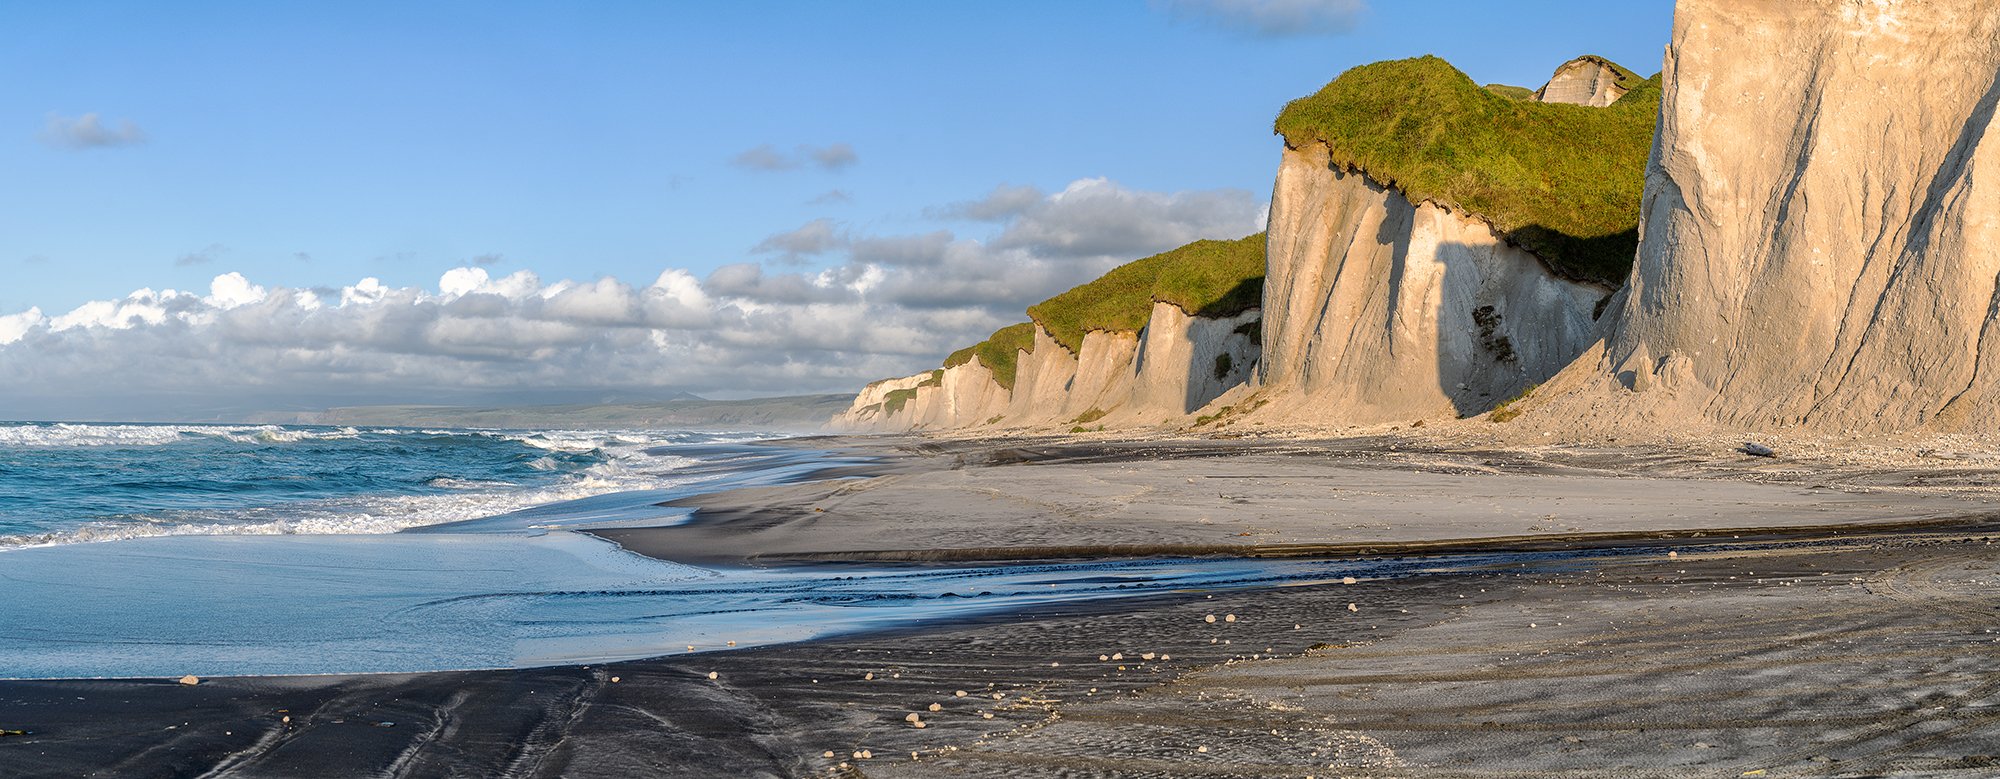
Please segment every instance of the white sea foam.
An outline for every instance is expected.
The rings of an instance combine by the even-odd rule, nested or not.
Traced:
[[[279,508],[170,512],[152,516],[94,522],[75,529],[48,533],[0,536],[0,550],[164,536],[217,535],[331,535],[392,533],[415,527],[485,518],[533,507],[616,492],[667,487],[675,481],[662,472],[696,462],[688,457],[664,456],[646,458],[643,468],[617,459],[597,464],[571,475],[559,484],[522,490],[503,483],[467,483],[440,485],[463,491],[445,495],[375,496],[318,501]]]
[[[110,519],[56,532],[0,536],[0,550],[160,536],[227,535],[383,534],[416,527],[485,518],[534,507],[622,491],[662,488],[683,481],[672,473],[699,461],[690,457],[647,453],[653,446],[686,441],[685,434],[618,431],[507,431],[425,430],[424,435],[476,435],[515,441],[544,450],[569,454],[597,452],[606,459],[562,478],[557,484],[528,488],[505,482],[436,477],[428,484],[454,491],[447,495],[369,496],[323,500],[272,508],[177,511],[138,517]],[[350,438],[365,434],[355,428],[306,430],[269,426],[37,424],[0,426],[0,446],[35,447],[137,446],[170,444],[190,436],[213,436],[246,443],[285,443],[313,439]],[[528,463],[538,470],[561,470],[563,464],[550,455]],[[718,440],[747,441],[762,437],[748,434]],[[365,433],[388,435],[407,433],[373,430]]]
[[[105,446],[155,446],[172,444],[200,437],[220,438],[242,443],[288,443],[306,440],[324,440],[354,438],[363,433],[355,428],[305,430],[271,425],[162,425],[57,423],[0,425],[0,446],[27,448],[33,447],[48,448]]]
[[[309,429],[272,425],[109,424],[71,423],[0,423],[0,446],[25,447],[142,446],[166,445],[202,437],[218,438],[242,443],[289,443],[301,441],[351,439],[366,434],[388,436],[406,435],[410,432],[396,429],[322,428]],[[424,429],[418,433],[433,436],[478,436],[504,439],[546,450],[572,453],[645,447],[686,441],[686,434],[607,430],[559,430],[526,432],[489,429],[462,430]],[[713,436],[715,443],[730,443],[757,440],[766,436],[724,433]]]

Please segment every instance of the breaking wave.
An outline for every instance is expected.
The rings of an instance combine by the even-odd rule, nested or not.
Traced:
[[[341,427],[28,423],[0,425],[0,495],[21,498],[0,503],[0,550],[161,536],[206,535],[371,534],[484,518],[616,492],[654,490],[690,480],[679,472],[703,460],[672,451],[679,445],[743,442],[760,436],[675,432],[591,431],[417,430]]]

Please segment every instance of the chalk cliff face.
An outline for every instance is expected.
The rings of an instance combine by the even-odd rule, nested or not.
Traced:
[[[2000,419],[2000,141],[1992,122],[2000,95],[2000,7],[1987,0],[1910,0],[1866,3],[1843,0],[1681,0],[1667,57],[1661,121],[1646,184],[1640,253],[1627,289],[1613,307],[1616,324],[1601,353],[1563,373],[1555,417],[1655,421],[1689,418],[1731,427],[1851,431],[1991,429]]]
[[[992,372],[975,358],[967,363],[948,368],[877,382],[864,388],[846,411],[835,417],[831,425],[841,429],[859,431],[896,431],[923,428],[973,427],[1007,412],[1009,392],[994,380]]]
[[[834,425],[879,431],[957,427],[1124,427],[1211,422],[1220,415],[1251,416],[1266,424],[1361,425],[1480,414],[1556,374],[1602,337],[1598,318],[1628,267],[1657,88],[1599,57],[1583,57],[1566,64],[1539,94],[1541,100],[1603,107],[1636,90],[1611,109],[1535,105],[1483,88],[1440,59],[1398,60],[1352,69],[1317,93],[1288,104],[1273,125],[1286,139],[1265,236],[1195,244],[1131,263],[1029,309],[1034,331],[1009,328],[947,360],[978,352],[1012,382],[1003,399],[975,382],[921,375],[866,391]],[[1381,184],[1358,169],[1366,163],[1388,172]]]
[[[1585,56],[1572,60],[1559,67],[1548,82],[1534,94],[1535,100],[1547,103],[1561,103],[1599,107],[1610,105],[1629,91],[1629,87],[1620,83],[1620,74],[1615,66],[1598,57]]]
[[[1020,351],[1014,388],[1003,388],[977,359],[960,366],[877,383],[863,389],[849,409],[831,422],[834,428],[875,432],[993,427],[1144,425],[1167,423],[1187,417],[1250,376],[1259,356],[1256,309],[1226,318],[1196,317],[1169,303],[1155,303],[1148,324],[1139,333],[1094,331],[1084,336],[1079,353],[1072,353],[1046,331],[1037,327],[1033,351]],[[898,404],[891,395],[900,391],[906,395]]]
[[[1284,151],[1271,206],[1259,394],[1271,401],[1266,418],[1308,413],[1317,422],[1364,424],[1479,413],[1558,372],[1595,340],[1593,313],[1611,289],[1557,277],[1537,257],[1505,243],[1481,220],[1429,203],[1413,204],[1400,193],[1330,161],[1324,145]]]

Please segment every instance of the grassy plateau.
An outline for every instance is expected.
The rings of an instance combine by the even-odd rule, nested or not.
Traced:
[[[1538,255],[1564,276],[1616,285],[1625,281],[1637,243],[1637,224],[1645,170],[1660,101],[1659,77],[1631,84],[1633,90],[1606,108],[1522,100],[1513,90],[1482,87],[1442,59],[1428,56],[1366,65],[1347,71],[1314,95],[1290,102],[1276,118],[1275,129],[1293,149],[1322,142],[1335,163],[1361,170],[1375,180],[1399,188],[1413,201],[1430,200],[1486,219],[1511,242]],[[1622,79],[1631,73],[1617,67]]]
[[[1261,305],[1263,281],[1266,273],[1265,234],[1259,233],[1236,240],[1202,240],[1117,267],[1099,278],[1030,307],[1027,314],[1071,352],[1079,352],[1084,335],[1093,330],[1136,333],[1147,324],[1154,302],[1169,302],[1192,314],[1213,318],[1230,317]]]

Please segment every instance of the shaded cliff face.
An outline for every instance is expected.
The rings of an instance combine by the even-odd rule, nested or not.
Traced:
[[[978,357],[935,376],[930,372],[870,385],[829,425],[837,429],[879,432],[941,429],[1157,425],[1186,419],[1250,376],[1259,358],[1257,309],[1226,317],[1195,317],[1172,303],[1159,302],[1141,332],[1091,331],[1083,336],[1080,353],[1072,353],[1045,330],[1036,328],[1033,351],[1018,351],[1014,388],[1001,388]],[[904,399],[892,403],[899,391]]]
[[[1556,373],[1595,340],[1593,313],[1610,289],[1558,277],[1533,255],[1504,243],[1485,222],[1428,203],[1420,204],[1330,161],[1326,147],[1313,144],[1284,152],[1271,207],[1261,369],[1261,395],[1274,401],[1266,416],[1311,412],[1315,421],[1362,424],[1479,413]]]
[[[1659,135],[1646,180],[1640,254],[1604,354],[1563,377],[1582,391],[1563,405],[1573,417],[1581,402],[1608,419],[1691,417],[1731,427],[1865,431],[1988,428],[2000,420],[2000,143],[1992,122],[2000,95],[2000,7],[1987,0],[1934,0],[1871,4],[1831,0],[1681,0],[1668,55]]]

